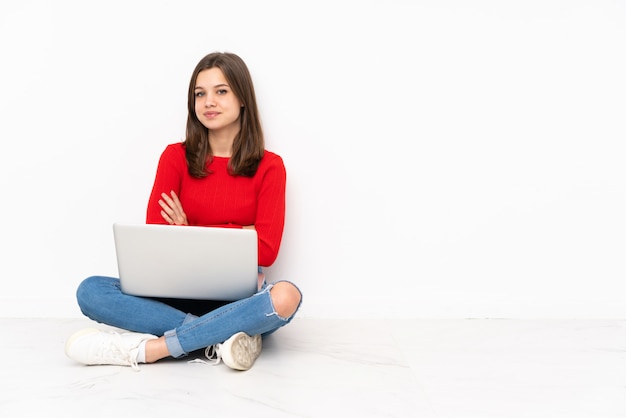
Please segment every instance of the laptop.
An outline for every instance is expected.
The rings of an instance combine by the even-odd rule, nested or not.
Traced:
[[[113,223],[115,245],[121,289],[124,293],[137,296],[228,301],[233,301],[248,297],[256,293],[258,285],[258,244],[256,231],[248,229],[150,224]]]

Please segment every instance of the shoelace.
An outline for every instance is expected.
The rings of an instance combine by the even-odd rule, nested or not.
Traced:
[[[221,354],[220,352],[221,348],[221,344],[217,344],[209,346],[205,349],[205,356],[209,361],[204,360],[199,358],[189,361],[189,363],[201,363],[211,365],[218,365],[221,361]]]
[[[122,336],[116,333],[112,333],[115,341],[111,343],[103,344],[99,356],[105,363],[118,364],[119,360],[122,359],[130,365],[133,370],[140,371],[137,359],[139,351],[137,347],[130,350],[124,347]]]
[[[129,353],[130,356],[129,361],[131,368],[136,371],[140,371],[140,368],[138,364],[137,359],[139,351],[138,349],[131,349]]]

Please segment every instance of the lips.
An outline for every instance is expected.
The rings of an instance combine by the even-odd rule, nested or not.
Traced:
[[[206,112],[202,114],[209,119],[217,117],[219,114],[219,112]]]

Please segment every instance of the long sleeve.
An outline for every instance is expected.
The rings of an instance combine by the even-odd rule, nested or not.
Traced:
[[[258,196],[258,205],[255,225],[259,238],[259,257],[260,265],[267,266],[272,265],[278,254],[282,238],[285,218],[286,171],[281,158],[277,156],[269,163],[267,168],[263,170],[263,178],[260,184],[260,188]]]
[[[169,194],[173,190],[179,197],[181,192],[181,185],[184,177],[189,176],[186,163],[184,149],[180,144],[172,144],[167,147],[161,155],[158,164],[152,190],[149,198],[146,217],[146,223],[151,224],[167,224],[161,215],[161,208],[158,202],[161,198],[161,193],[165,193]]]

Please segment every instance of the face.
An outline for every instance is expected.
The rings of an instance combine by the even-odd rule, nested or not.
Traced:
[[[238,133],[239,127],[239,117],[242,104],[233,92],[222,72],[219,68],[212,68],[201,71],[197,76],[194,94],[195,94],[195,112],[198,119],[205,127],[212,131],[231,130]]]

